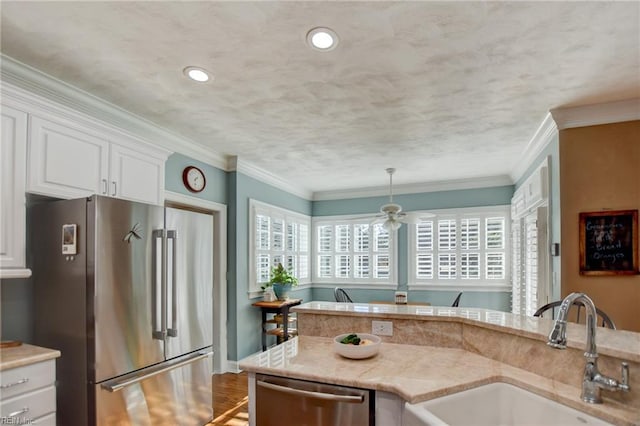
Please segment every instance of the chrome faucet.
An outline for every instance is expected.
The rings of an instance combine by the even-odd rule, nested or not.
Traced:
[[[549,335],[547,344],[554,348],[565,349],[567,341],[566,336],[567,315],[570,308],[574,303],[580,303],[586,307],[586,319],[587,335],[586,350],[584,354],[586,361],[583,377],[581,400],[590,403],[602,403],[601,389],[612,391],[630,391],[628,363],[622,362],[621,372],[622,378],[620,382],[615,379],[603,375],[598,371],[597,360],[598,356],[596,348],[596,325],[597,315],[595,306],[592,300],[584,293],[572,293],[563,300],[553,329]]]

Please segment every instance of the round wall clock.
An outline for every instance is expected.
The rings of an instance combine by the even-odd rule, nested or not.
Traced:
[[[206,185],[206,181],[204,173],[198,168],[194,166],[189,166],[184,169],[182,174],[183,182],[186,188],[190,191],[195,193],[200,192],[204,189]]]

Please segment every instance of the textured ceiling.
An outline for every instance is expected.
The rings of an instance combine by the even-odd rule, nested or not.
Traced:
[[[312,192],[385,185],[387,167],[397,167],[394,182],[401,184],[509,175],[549,109],[640,97],[640,2],[118,2],[1,2],[2,52],[222,154],[236,156]],[[328,26],[338,33],[341,40],[336,50],[317,52],[305,46],[305,33],[315,26]],[[182,77],[182,69],[190,64],[203,67],[216,74],[213,83],[195,84]]]

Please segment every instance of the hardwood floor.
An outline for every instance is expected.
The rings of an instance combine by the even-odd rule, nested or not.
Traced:
[[[214,420],[206,426],[248,426],[248,399],[247,376],[245,371],[240,373],[230,373],[218,374],[213,376],[213,398]]]

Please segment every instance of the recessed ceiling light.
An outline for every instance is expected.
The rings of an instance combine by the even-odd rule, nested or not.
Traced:
[[[332,30],[328,28],[324,27],[318,27],[311,30],[307,33],[307,42],[309,46],[317,50],[323,51],[327,51],[332,50],[337,46],[339,40],[337,34]]]
[[[193,66],[188,67],[184,68],[183,72],[185,76],[186,76],[195,81],[203,83],[208,81],[213,78],[208,72],[202,68]]]

